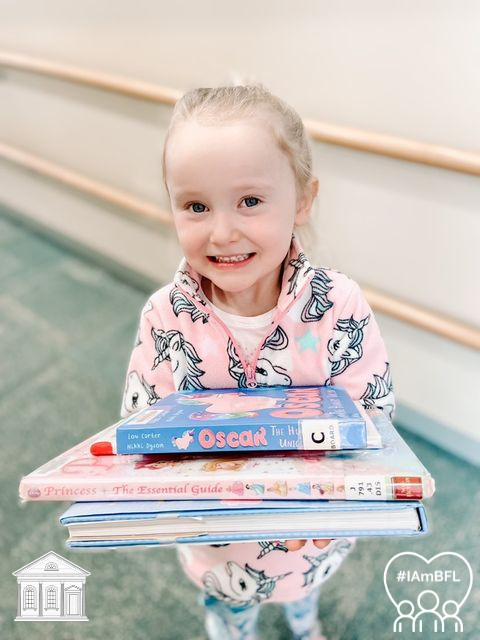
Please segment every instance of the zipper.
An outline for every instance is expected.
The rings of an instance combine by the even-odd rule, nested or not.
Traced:
[[[256,366],[254,367],[251,363],[247,362],[246,363],[246,367],[247,387],[250,388],[254,388],[258,386],[256,380]]]

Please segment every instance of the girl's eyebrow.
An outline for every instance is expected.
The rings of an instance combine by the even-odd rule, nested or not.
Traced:
[[[196,190],[191,190],[187,189],[183,190],[182,189],[170,193],[172,201],[178,204],[185,202],[188,200],[193,200],[200,199],[200,200],[204,197],[201,192],[202,191]]]
[[[271,184],[267,183],[261,183],[249,182],[240,184],[233,186],[234,190],[245,193],[259,191],[266,192],[270,192],[272,189]],[[185,188],[187,189],[179,189],[178,191],[174,192],[173,196],[176,201],[185,199],[186,198],[203,197],[202,190],[192,189]]]
[[[183,190],[174,191],[173,196],[175,200],[181,200],[187,198],[196,197],[201,195],[201,192],[198,190],[190,190],[187,189]]]

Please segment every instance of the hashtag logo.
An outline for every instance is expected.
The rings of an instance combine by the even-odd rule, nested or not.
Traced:
[[[428,559],[417,553],[405,551],[397,554],[387,563],[384,573],[384,584],[387,595],[397,610],[397,616],[393,624],[393,633],[398,634],[403,630],[421,634],[423,630],[427,635],[433,627],[434,632],[446,633],[450,630],[463,633],[463,622],[460,616],[460,610],[471,591],[473,583],[473,572],[469,563],[462,555],[455,552],[442,552]],[[396,560],[398,565],[391,567],[390,586],[395,586],[398,596],[402,595],[405,587],[412,587],[412,599],[394,598],[390,590],[387,578],[389,568]],[[442,592],[442,583],[448,582],[457,583],[456,594],[458,599],[447,599],[443,596],[450,595],[450,591]],[[399,562],[404,562],[408,558],[411,563],[414,559],[419,568],[399,569]],[[454,568],[447,568],[454,561]],[[395,581],[403,585],[395,585]],[[434,583],[427,585],[421,583]]]

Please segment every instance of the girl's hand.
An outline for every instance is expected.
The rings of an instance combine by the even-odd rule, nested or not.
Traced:
[[[290,550],[288,551],[294,551],[298,550],[304,546],[307,541],[299,539],[297,540],[289,540],[284,542],[285,546]],[[314,539],[313,542],[315,546],[321,549],[327,546],[331,541],[331,539]]]

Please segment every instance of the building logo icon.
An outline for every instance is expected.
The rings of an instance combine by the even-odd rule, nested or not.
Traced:
[[[85,612],[85,588],[86,578],[90,573],[54,552],[50,551],[11,574],[17,577],[18,591],[17,616],[14,621],[88,621]]]

